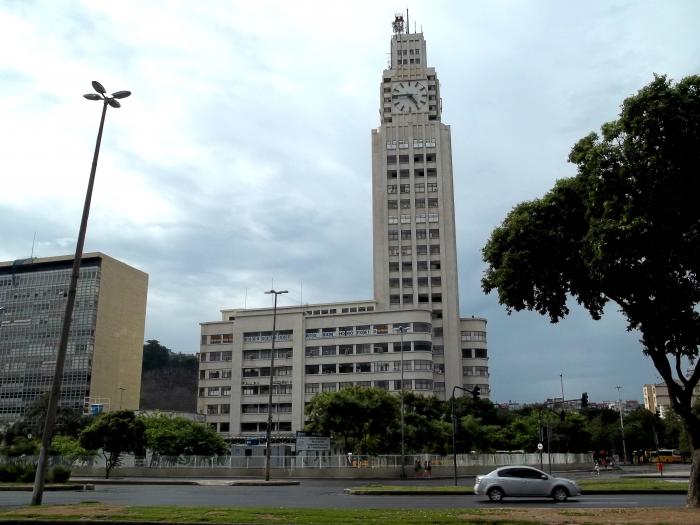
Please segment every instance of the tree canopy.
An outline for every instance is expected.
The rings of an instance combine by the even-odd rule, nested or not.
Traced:
[[[673,409],[682,417],[696,451],[688,501],[697,506],[700,494],[700,420],[691,410],[692,391],[700,378],[700,367],[694,366],[686,373],[685,364],[695,365],[700,340],[699,283],[700,248],[700,76],[687,77],[676,84],[659,75],[653,81],[623,103],[618,120],[602,125],[601,137],[593,132],[574,145],[568,160],[577,166],[577,176],[558,181],[544,197],[517,205],[492,234],[482,253],[488,266],[481,285],[486,293],[496,289],[500,301],[509,311],[534,310],[556,322],[568,315],[567,298],[572,295],[596,320],[600,318],[608,301],[615,302],[627,320],[628,329],[640,331],[642,347],[668,386]]]
[[[80,433],[79,440],[80,446],[87,450],[101,450],[105,458],[105,477],[108,478],[111,470],[120,463],[122,455],[126,453],[132,453],[136,455],[145,455],[145,425],[132,411],[120,410],[98,416]]]
[[[210,456],[226,454],[229,450],[228,446],[218,433],[206,425],[180,417],[171,417],[163,413],[140,417],[145,425],[146,446],[156,455],[163,456],[198,455]]]

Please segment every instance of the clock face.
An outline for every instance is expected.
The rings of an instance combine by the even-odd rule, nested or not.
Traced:
[[[392,89],[392,111],[400,113],[405,113],[420,112],[427,109],[428,91],[426,87],[418,81],[411,80],[407,81],[394,82]]]

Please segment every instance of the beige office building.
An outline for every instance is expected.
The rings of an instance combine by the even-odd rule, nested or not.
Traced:
[[[374,300],[278,308],[273,397],[273,430],[285,433],[304,428],[304,403],[320,392],[329,392],[353,385],[377,387],[399,393],[403,366],[404,389],[448,399],[455,387],[471,389],[479,385],[482,397],[489,397],[489,377],[485,319],[476,317],[460,318],[454,210],[454,195],[450,128],[441,121],[440,85],[434,69],[427,66],[426,44],[422,33],[403,33],[400,26],[392,38],[390,67],[383,72],[379,92],[381,125],[372,131],[373,254]],[[222,320],[201,324],[200,373],[198,408],[221,433],[234,437],[263,432],[266,428],[272,330],[272,308],[222,310]]]
[[[658,411],[660,417],[664,418],[669,411],[672,410],[668,387],[665,382],[655,384],[643,384],[643,395],[644,405],[646,409],[652,412]],[[700,386],[696,386],[693,392],[692,406],[700,402]]]
[[[83,410],[108,411],[118,409],[138,409],[139,403],[148,275],[102,253],[86,253],[82,260],[61,391],[60,406]],[[0,425],[8,425],[22,417],[28,405],[41,395],[50,391],[73,262],[73,256],[47,257],[0,263]]]

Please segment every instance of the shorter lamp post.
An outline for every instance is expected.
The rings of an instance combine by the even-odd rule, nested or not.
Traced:
[[[400,332],[400,346],[401,350],[400,361],[400,420],[401,442],[401,479],[406,479],[405,464],[405,416],[404,393],[404,335],[407,330],[407,326],[401,325],[396,330]]]
[[[270,294],[274,295],[273,317],[273,322],[271,348],[270,376],[269,387],[267,424],[266,433],[266,451],[265,474],[265,481],[270,481],[271,445],[272,409],[272,397],[274,370],[274,359],[276,332],[276,317],[277,301],[278,295],[288,293],[288,290],[278,291],[273,290],[266,291],[265,294]]]
[[[452,430],[453,465],[454,471],[454,485],[458,486],[457,460],[456,445],[456,425],[455,402],[455,391],[458,389],[472,394],[474,400],[478,400],[480,395],[480,388],[477,384],[472,390],[455,385],[453,388],[451,398],[451,408]]]

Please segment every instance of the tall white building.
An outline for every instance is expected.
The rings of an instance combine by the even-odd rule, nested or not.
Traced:
[[[427,66],[426,44],[422,33],[404,33],[402,20],[397,16],[391,44],[391,66],[383,72],[380,88],[381,125],[372,131],[372,173],[374,300],[278,308],[273,395],[273,431],[288,432],[304,429],[304,404],[319,392],[333,391],[352,385],[383,388],[398,393],[403,360],[404,389],[449,398],[455,386],[471,389],[478,385],[484,398],[490,396],[485,318],[460,318],[459,307],[451,140],[450,127],[442,123],[440,89],[435,70]],[[266,429],[272,331],[272,309],[222,309],[222,320],[202,324],[198,407],[218,431],[232,437],[261,433]],[[402,346],[400,328],[406,329]]]

